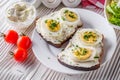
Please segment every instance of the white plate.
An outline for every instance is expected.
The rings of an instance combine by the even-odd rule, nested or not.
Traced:
[[[97,29],[105,36],[104,45],[104,51],[103,60],[101,65],[105,64],[108,60],[110,60],[115,50],[116,46],[116,35],[114,29],[107,24],[105,18],[104,18],[100,15],[95,13],[88,10],[80,9],[75,9],[80,12],[79,13],[83,22],[83,27],[86,28],[92,28]],[[56,55],[60,52],[62,48],[56,48],[46,43],[40,36],[36,31],[35,29],[32,36],[33,46],[32,48],[35,55],[40,62],[46,66],[51,69],[62,73],[73,74],[78,74],[87,72],[89,71],[80,71],[71,69],[64,66],[59,63],[56,57]]]
[[[105,17],[108,24],[114,28],[120,30],[120,26],[115,25],[109,22],[108,19],[109,19],[109,15],[106,9],[107,5],[110,4],[111,0],[105,0],[104,11]]]

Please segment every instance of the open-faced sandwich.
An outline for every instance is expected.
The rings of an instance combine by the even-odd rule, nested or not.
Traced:
[[[100,65],[103,53],[103,41],[104,37],[103,34],[102,34],[96,30],[92,29],[78,29],[74,36],[72,38],[69,42],[67,46],[62,52],[57,55],[58,59],[59,62],[64,65],[70,68],[78,70],[83,70],[85,71],[94,70],[100,67]]]
[[[56,47],[61,47],[61,45],[69,39],[75,32],[78,28],[82,26],[82,24],[79,13],[74,9],[70,8],[62,8],[61,10],[54,12],[53,13],[38,19],[37,23],[36,24],[37,28],[37,32],[42,36],[44,40],[53,45]]]

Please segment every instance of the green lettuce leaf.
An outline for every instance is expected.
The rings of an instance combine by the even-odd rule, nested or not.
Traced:
[[[117,2],[112,1],[108,6],[107,4],[106,10],[109,14],[109,22],[116,25],[120,26],[120,7],[117,6]]]

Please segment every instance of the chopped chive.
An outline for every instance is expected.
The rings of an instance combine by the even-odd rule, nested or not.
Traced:
[[[47,23],[47,20],[45,20],[45,23]]]
[[[72,13],[74,12],[70,11],[71,14],[74,14]]]
[[[89,36],[88,35],[84,35],[84,39],[87,40],[88,40]]]
[[[62,17],[62,20],[65,21],[65,19],[66,18]]]
[[[74,18],[75,18],[75,16],[71,14],[69,14],[69,17]]]
[[[96,59],[100,57],[98,56],[93,57]]]
[[[76,47],[79,47],[77,44]]]
[[[87,50],[85,48],[83,51],[83,55],[86,55],[87,54]]]
[[[73,48],[72,51],[74,51]]]
[[[67,11],[66,9],[64,13],[68,13],[68,9]]]

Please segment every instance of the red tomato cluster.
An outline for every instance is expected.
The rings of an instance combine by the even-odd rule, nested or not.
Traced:
[[[4,38],[6,42],[13,44],[17,44],[17,48],[18,49],[14,50],[13,55],[15,60],[19,62],[22,62],[26,60],[28,55],[27,50],[28,49],[29,49],[32,43],[31,39],[29,37],[25,35],[23,35],[19,37],[18,33],[16,31],[12,30],[8,30],[6,34],[1,33],[3,34],[2,35]]]

